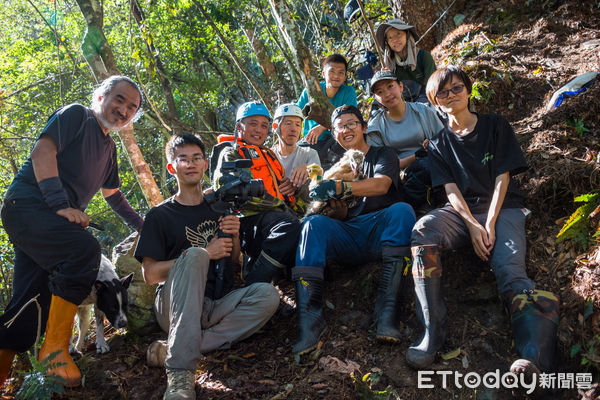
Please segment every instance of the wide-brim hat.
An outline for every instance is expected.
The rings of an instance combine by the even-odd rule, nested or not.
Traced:
[[[385,34],[387,29],[391,27],[404,31],[409,31],[412,35],[416,43],[420,39],[413,25],[409,25],[398,19],[392,19],[382,23],[377,27],[376,34],[376,39],[378,44],[381,49],[385,49]]]
[[[373,76],[373,77],[370,82],[369,88],[371,95],[374,94],[374,88],[377,83],[384,80],[393,80],[397,81],[397,76],[388,69],[383,69],[379,71]]]

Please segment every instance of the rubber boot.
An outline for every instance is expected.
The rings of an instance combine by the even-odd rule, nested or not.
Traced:
[[[75,387],[81,385],[81,373],[69,354],[69,344],[72,333],[74,319],[78,306],[65,300],[58,296],[53,295],[51,301],[46,331],[45,339],[39,354],[39,360],[41,361],[48,357],[51,353],[60,352],[50,361],[50,365],[63,364],[54,368],[49,368],[46,375],[57,375],[65,379],[65,387]]]
[[[326,324],[322,314],[324,279],[324,270],[320,268],[304,267],[296,267],[292,269],[292,276],[295,286],[298,320],[298,336],[297,341],[292,349],[293,353],[304,354],[311,351],[317,347],[320,338],[326,328]]]
[[[397,343],[401,341],[400,322],[400,308],[407,284],[410,264],[410,248],[407,246],[397,247],[385,246],[382,251],[383,260],[381,277],[374,312],[376,327],[376,337],[378,340]]]
[[[552,293],[547,291],[526,289],[512,297],[510,304],[510,311],[513,334],[516,349],[522,359],[530,361],[541,371],[546,372],[553,371],[559,318],[559,305],[558,298]]]
[[[13,349],[0,349],[0,388],[2,388],[7,378],[10,371],[13,360],[16,353]]]
[[[439,248],[435,245],[429,246],[418,246],[412,247],[413,261],[412,273],[415,287],[417,315],[422,323],[425,331],[420,342],[407,349],[406,358],[408,365],[417,369],[423,369],[433,363],[436,353],[442,346],[445,340],[445,329],[446,307],[441,294],[441,281],[442,271],[440,261]]]
[[[245,285],[248,286],[254,283],[261,282],[271,283],[284,277],[285,267],[263,253],[261,253],[250,270],[245,279]]]

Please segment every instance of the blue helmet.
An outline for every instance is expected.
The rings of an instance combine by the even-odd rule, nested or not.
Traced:
[[[256,101],[247,102],[242,104],[238,109],[236,115],[236,123],[241,121],[244,118],[255,115],[261,115],[266,117],[270,120],[272,119],[270,114],[268,110],[264,104]]]

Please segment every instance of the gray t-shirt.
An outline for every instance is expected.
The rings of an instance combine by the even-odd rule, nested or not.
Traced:
[[[312,164],[316,164],[321,165],[317,151],[309,147],[301,146],[296,146],[295,150],[290,155],[284,156],[279,153],[278,146],[274,146],[273,150],[276,154],[284,168],[286,177],[289,178],[296,167],[303,164],[309,165]]]
[[[397,153],[399,158],[404,158],[413,154],[421,148],[424,140],[433,138],[443,129],[443,125],[435,112],[430,108],[424,104],[407,102],[405,116],[401,121],[394,121],[382,110],[370,119],[368,125],[366,133],[366,140],[369,145],[376,146],[388,146],[393,148]]]

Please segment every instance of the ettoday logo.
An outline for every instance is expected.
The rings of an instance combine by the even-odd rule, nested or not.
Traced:
[[[418,371],[418,388],[431,389],[436,386],[432,383],[432,376],[437,375],[442,376],[442,388],[446,389],[453,376],[453,382],[455,387],[460,389],[464,387],[472,389],[478,388],[482,385],[488,388],[494,388],[498,389],[502,387],[509,389],[525,388],[527,394],[531,394],[535,389],[537,385],[537,377],[535,373],[529,378],[522,374],[518,376],[511,372],[507,372],[501,375],[499,368],[494,371],[484,374],[482,378],[478,372],[469,372],[465,374],[458,371]]]
[[[453,383],[456,388],[461,389],[465,387],[473,389],[483,386],[490,389],[498,389],[502,387],[508,389],[525,389],[526,393],[531,394],[538,387],[545,389],[552,389],[556,388],[563,389],[589,389],[592,385],[592,373],[550,373],[532,374],[529,378],[523,374],[517,375],[511,372],[501,374],[499,368],[494,371],[485,373],[483,376],[476,372],[462,373],[458,371],[418,371],[418,378],[417,387],[420,389],[433,389],[436,385],[432,382],[435,375],[441,376],[441,387],[446,389],[448,385]]]

